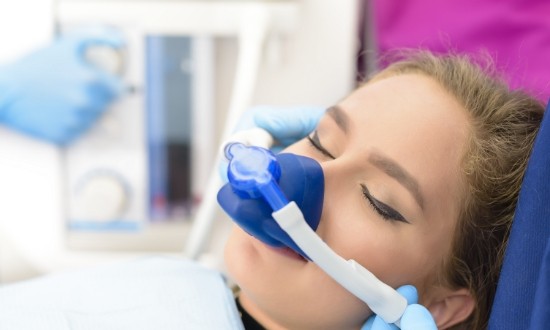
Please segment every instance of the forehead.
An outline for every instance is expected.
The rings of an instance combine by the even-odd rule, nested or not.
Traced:
[[[412,135],[416,137],[428,136],[434,134],[441,134],[441,137],[455,138],[464,138],[468,130],[468,116],[466,111],[454,97],[440,86],[434,79],[420,74],[402,74],[388,77],[368,83],[357,89],[341,102],[338,105],[354,120],[350,121],[357,126],[359,133],[361,127],[368,128],[380,127],[386,131],[393,126],[405,129],[404,133],[392,132],[392,135],[402,136],[406,133],[423,133]]]
[[[395,160],[418,180],[427,200],[443,195],[448,196],[449,200],[456,199],[461,181],[460,166],[470,128],[467,112],[451,94],[446,91],[432,78],[419,74],[403,74],[385,78],[368,83],[351,94],[338,105],[350,117],[350,130],[357,147],[368,153],[370,148],[378,150]]]
[[[407,115],[407,109],[415,112],[416,115],[428,115],[447,116],[449,119],[456,114],[466,118],[466,111],[453,96],[449,93],[434,79],[426,75],[419,73],[406,73],[376,78],[359,87],[341,102],[356,107],[383,106],[389,107],[388,110],[396,109],[400,111],[402,115]],[[416,111],[420,108],[425,109],[427,113]]]

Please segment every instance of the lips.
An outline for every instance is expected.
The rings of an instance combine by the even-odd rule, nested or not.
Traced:
[[[304,262],[307,262],[307,260],[299,254],[295,252],[295,251],[288,247],[281,247],[281,248],[269,246],[264,244],[267,248],[276,253],[286,257]]]

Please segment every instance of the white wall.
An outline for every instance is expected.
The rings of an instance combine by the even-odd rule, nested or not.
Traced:
[[[54,147],[23,137],[18,134],[4,128],[0,128],[0,279],[28,277],[37,272],[36,266],[26,258],[26,248],[44,251],[57,248],[56,244],[60,244],[60,230],[55,230],[56,234],[44,236],[43,232],[53,233],[52,223],[56,226],[60,226],[59,160],[59,153]],[[53,0],[19,0],[17,1],[3,1],[0,6],[0,66],[8,63],[40,46],[48,43],[53,35]],[[30,245],[19,245],[23,241],[34,242]]]
[[[293,35],[282,37],[279,44],[278,61],[273,63],[267,55],[261,68],[252,105],[264,104],[275,105],[312,105],[327,106],[331,105],[347,94],[355,86],[356,52],[358,45],[357,29],[358,23],[358,0],[300,0],[300,20]],[[233,70],[237,54],[237,47],[235,39],[223,39],[218,42],[218,69],[222,78],[218,81],[217,110],[223,114],[230,97]],[[269,53],[270,46],[268,42],[265,52]]]
[[[1,43],[0,52],[0,65],[13,60],[25,53],[32,51],[39,45],[46,44],[50,39],[52,35],[54,26],[51,21],[53,14],[53,0],[17,0],[15,1],[3,0],[0,3],[0,39]]]
[[[313,103],[326,106],[331,105],[349,92],[354,85],[357,38],[355,32],[357,25],[357,1],[349,0],[304,0],[301,19],[296,31],[289,39],[283,42],[280,66],[276,64],[270,65],[266,63],[261,69],[255,103],[275,103],[283,105],[309,104]]]

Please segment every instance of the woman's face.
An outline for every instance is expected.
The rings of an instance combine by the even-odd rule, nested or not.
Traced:
[[[290,146],[284,151],[314,158],[321,164],[325,177],[325,190],[323,210],[317,233],[337,254],[346,259],[354,259],[368,269],[384,282],[394,287],[412,283],[418,288],[425,304],[429,304],[430,288],[434,287],[436,273],[450,250],[462,191],[460,165],[469,128],[465,110],[433,80],[420,74],[405,74],[374,81],[355,91],[337,105],[328,110],[316,129],[309,137]],[[235,227],[226,247],[225,257],[229,272],[241,288],[241,304],[257,319],[269,328],[329,329],[358,328],[371,313],[367,306],[340,286],[313,263],[282,252],[264,244]]]

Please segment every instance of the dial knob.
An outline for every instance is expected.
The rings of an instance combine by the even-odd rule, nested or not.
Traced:
[[[121,176],[115,174],[110,172],[98,172],[85,176],[78,186],[75,192],[74,214],[76,219],[96,221],[107,221],[120,219],[127,207],[129,200],[129,196],[127,186]]]

